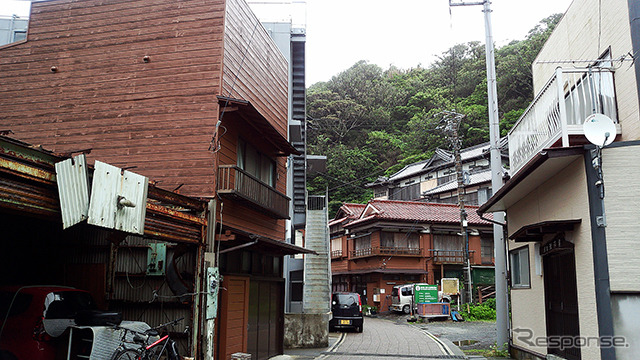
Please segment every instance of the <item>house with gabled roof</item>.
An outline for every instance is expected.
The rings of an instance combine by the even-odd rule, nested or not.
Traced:
[[[467,206],[468,232],[461,234],[460,209],[457,205],[373,199],[366,204],[344,204],[329,224],[331,231],[332,277],[334,291],[351,291],[360,293],[366,303],[386,312],[391,304],[390,294],[393,286],[407,283],[424,282],[436,284],[444,277],[461,277],[465,256],[465,234],[469,240],[470,261],[476,285],[493,283],[493,247],[492,224],[475,214],[476,206]]]
[[[438,203],[458,203],[458,186],[456,174],[455,157],[453,152],[443,149],[437,148],[431,158],[408,165],[392,175],[387,177],[380,177],[375,181],[365,186],[374,190],[374,199],[382,199],[412,201],[424,201]],[[460,150],[460,153],[464,177],[469,181],[465,181],[463,198],[466,204],[477,205],[484,203],[491,196],[491,185],[489,155],[489,143],[484,143]],[[503,166],[507,166],[508,162],[506,137],[500,143],[503,154]]]

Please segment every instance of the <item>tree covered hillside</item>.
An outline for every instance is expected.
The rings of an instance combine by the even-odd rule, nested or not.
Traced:
[[[460,128],[464,147],[489,141],[485,52],[485,45],[477,42],[456,45],[440,55],[432,65],[426,68],[420,66],[407,70],[391,67],[385,70],[376,65],[361,61],[326,82],[315,83],[307,89],[307,105],[308,121],[307,130],[308,154],[328,156],[327,172],[308,180],[310,194],[323,194],[328,187],[332,207],[343,202],[367,202],[373,195],[364,185],[383,175],[390,175],[410,163],[429,158],[436,147],[447,148],[446,138],[438,126],[442,118],[439,114],[444,110],[453,110],[467,116]],[[496,49],[496,63],[498,98],[501,132],[504,136],[533,99],[531,64],[561,16],[557,14],[544,19],[521,40]]]

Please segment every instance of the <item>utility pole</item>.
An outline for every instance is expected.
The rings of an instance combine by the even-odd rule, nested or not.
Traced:
[[[490,128],[490,157],[492,180],[492,192],[494,193],[503,186],[502,177],[502,168],[499,144],[500,135],[499,130],[496,77],[495,70],[495,58],[492,31],[490,1],[486,0],[478,2],[464,2],[454,3],[455,0],[449,0],[449,6],[465,6],[482,5],[485,19],[485,39],[488,98],[488,108]],[[497,339],[496,343],[499,349],[509,342],[508,321],[508,315],[506,257],[502,226],[494,223],[493,227],[494,241],[495,273],[496,297]],[[494,221],[498,223],[504,223],[504,212],[499,212],[493,213]]]
[[[460,210],[460,220],[461,230],[460,234],[463,238],[464,244],[464,275],[463,275],[465,287],[464,298],[464,302],[471,303],[473,299],[472,290],[471,268],[470,263],[468,229],[467,216],[465,208],[464,191],[465,184],[460,151],[461,149],[461,140],[459,134],[459,128],[462,121],[465,117],[465,115],[452,111],[442,111],[448,116],[444,131],[449,137],[451,147],[454,153],[454,157],[457,181],[458,203]]]

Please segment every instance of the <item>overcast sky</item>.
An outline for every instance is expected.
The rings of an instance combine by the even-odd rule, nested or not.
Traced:
[[[360,60],[366,60],[387,69],[391,65],[406,69],[421,65],[426,67],[439,55],[455,44],[476,40],[484,43],[485,37],[484,17],[481,6],[459,6],[449,8],[448,0],[248,0],[261,18],[271,20],[291,20],[295,23],[306,23],[307,39],[306,45],[307,77],[307,86],[319,81],[326,81]],[[542,19],[554,13],[564,13],[572,0],[493,0],[491,6],[494,39],[498,47],[512,40],[520,40]],[[11,15],[28,16],[29,0],[0,0],[0,15]],[[262,5],[272,1],[279,4]]]

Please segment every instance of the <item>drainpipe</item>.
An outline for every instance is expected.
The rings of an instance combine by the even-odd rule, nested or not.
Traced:
[[[596,150],[594,145],[586,145],[584,156],[589,206],[593,257],[596,303],[598,327],[600,338],[607,337],[611,338],[614,336],[608,261],[607,255],[606,232],[605,228],[606,224],[597,222],[604,212],[602,194],[598,185],[599,179],[598,172],[592,165],[592,150]],[[615,359],[615,347],[611,346],[607,347],[600,347],[601,359]]]

